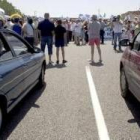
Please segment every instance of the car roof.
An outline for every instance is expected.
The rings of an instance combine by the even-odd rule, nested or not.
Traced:
[[[0,32],[12,32],[13,34],[13,31],[9,29],[3,28],[4,29],[0,29]]]

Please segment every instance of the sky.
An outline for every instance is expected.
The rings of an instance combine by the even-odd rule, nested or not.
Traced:
[[[116,15],[127,12],[127,11],[131,11],[140,9],[140,0],[7,0],[10,2],[17,8],[21,10],[24,14],[31,15],[43,16],[45,12],[50,13],[50,16],[53,17],[78,17],[79,14],[90,14],[88,15],[96,14],[100,13],[102,15],[105,13],[107,17],[110,17],[112,15]]]

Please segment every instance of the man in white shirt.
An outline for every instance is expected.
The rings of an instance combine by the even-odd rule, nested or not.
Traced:
[[[75,35],[75,39],[76,45],[78,45],[79,47],[80,43],[80,39],[81,35],[82,25],[78,19],[76,22],[76,24],[74,29]]]
[[[112,23],[114,34],[114,49],[116,52],[117,42],[118,39],[119,48],[119,51],[123,51],[121,49],[121,43],[120,42],[123,28],[123,25],[120,20],[120,16],[117,16],[117,17],[113,23]]]
[[[7,19],[6,25],[7,29],[12,29],[13,25],[13,22],[12,24],[11,19]]]
[[[73,42],[74,40],[75,32],[74,31],[76,23],[73,21],[72,21],[71,25],[72,37]]]
[[[34,29],[32,23],[33,25],[33,20],[30,18],[29,17],[27,23],[24,24],[22,28],[23,35],[26,41],[32,46],[34,46]]]
[[[101,26],[100,33],[101,44],[104,44],[104,36],[105,32],[104,29],[106,26],[103,20],[102,19],[101,17],[99,20]]]

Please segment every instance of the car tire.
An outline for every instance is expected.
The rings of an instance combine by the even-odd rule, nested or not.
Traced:
[[[120,84],[121,92],[121,96],[126,99],[128,98],[130,94],[129,89],[129,88],[127,80],[124,69],[123,67],[120,72]]]
[[[39,87],[40,87],[44,86],[45,80],[45,67],[46,66],[42,65],[41,72],[39,78],[39,82],[38,83]]]

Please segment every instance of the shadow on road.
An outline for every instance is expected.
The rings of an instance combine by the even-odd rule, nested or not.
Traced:
[[[125,100],[126,104],[134,117],[134,118],[128,120],[128,123],[137,123],[140,128],[140,103],[132,94],[131,97],[127,100]]]
[[[116,50],[116,53],[120,54],[118,53],[123,53],[125,51],[121,50],[123,51]]]
[[[58,64],[54,65],[50,64],[52,65],[48,65],[47,64],[46,69],[58,68],[59,69],[66,68],[66,65],[64,64]]]
[[[98,63],[95,62],[94,63],[90,63],[91,67],[92,66],[100,67],[105,65],[104,64],[100,62],[96,62]]]
[[[7,116],[5,124],[3,127],[0,137],[0,140],[7,140],[7,139],[17,126],[26,115],[31,108],[33,107],[34,108],[38,108],[39,110],[40,106],[35,103],[42,94],[46,87],[46,83],[42,89],[37,89],[37,87],[36,87],[30,91],[28,95],[11,111]]]

